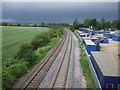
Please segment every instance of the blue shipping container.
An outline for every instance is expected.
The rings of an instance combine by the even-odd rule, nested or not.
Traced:
[[[107,39],[103,39],[102,43],[109,43],[109,40]]]

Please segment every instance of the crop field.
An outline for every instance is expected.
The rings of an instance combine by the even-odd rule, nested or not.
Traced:
[[[4,61],[6,59],[12,57],[16,54],[19,49],[21,45],[21,44],[25,43],[29,43],[35,36],[44,32],[46,32],[50,30],[49,28],[41,27],[21,27],[6,26],[2,27],[2,57]]]

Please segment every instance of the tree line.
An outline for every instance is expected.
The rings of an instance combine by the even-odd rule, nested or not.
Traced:
[[[103,18],[100,20],[94,19],[96,18],[90,19],[92,18],[87,18],[82,22],[84,23],[80,23],[77,19],[78,18],[76,18],[73,23],[74,24],[64,23],[47,23],[49,24],[42,22],[38,24],[26,23],[12,23],[4,22],[0,23],[1,26],[15,26],[30,27],[51,27],[55,26],[64,27],[70,27],[71,30],[78,29],[79,27],[92,28],[104,29],[105,28],[111,28],[120,29],[120,18],[119,20],[115,20],[109,21],[111,20],[105,20],[107,19]]]
[[[71,25],[68,23],[49,23],[47,24],[43,22],[38,24],[26,23],[13,23],[3,22],[1,23],[0,24],[2,26],[16,26],[29,27],[49,27],[58,26],[65,27],[69,27]]]
[[[80,27],[93,28],[103,29],[107,28],[111,28],[120,29],[120,20],[112,20],[114,21],[107,20],[104,18],[103,18],[100,20],[98,20],[94,18],[94,19],[87,18],[82,22],[84,23],[78,23],[80,22],[76,19],[78,18],[76,18],[73,23],[73,24],[70,28],[72,29],[70,30],[78,29]]]

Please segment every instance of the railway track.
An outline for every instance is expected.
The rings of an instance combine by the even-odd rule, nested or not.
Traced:
[[[26,90],[32,88],[36,89],[45,88],[66,88],[67,86],[68,81],[67,79],[69,71],[69,67],[71,58],[72,46],[72,36],[70,32],[71,31],[65,30],[64,31],[64,35],[62,39],[56,46],[49,54],[45,59],[40,66],[32,75],[24,84],[25,85],[21,86],[22,90]]]
[[[72,37],[70,36],[66,50],[65,54],[64,52],[64,57],[62,58],[62,62],[56,76],[54,83],[52,87],[55,88],[65,88],[66,86],[67,79],[69,66],[71,53],[72,43]]]

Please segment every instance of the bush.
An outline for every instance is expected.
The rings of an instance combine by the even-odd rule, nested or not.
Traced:
[[[13,82],[15,79],[15,77],[11,75],[11,70],[8,68],[4,67],[2,70],[2,88],[5,89],[10,88],[12,86]]]
[[[29,63],[25,62],[21,62],[23,63],[13,64],[12,64],[8,67],[4,67],[3,70],[2,76],[3,78],[2,79],[3,83],[2,81],[3,85],[2,86],[4,89],[11,88],[11,87],[13,83],[16,79],[17,78],[21,77],[27,70],[27,64]]]
[[[36,56],[34,51],[32,50],[30,45],[28,44],[23,44],[15,57],[17,59],[22,60],[28,62],[28,65],[32,65],[34,61],[35,59],[36,61],[37,56]]]
[[[11,75],[17,78],[21,77],[27,70],[27,66],[28,62],[21,62],[23,63],[13,64],[8,68],[11,70]]]
[[[36,56],[34,51],[30,50],[28,51],[27,51],[24,57],[25,61],[26,61],[30,64],[28,64],[29,66],[33,65],[35,61],[37,58],[37,56]]]
[[[18,63],[18,59],[10,58],[8,58],[5,62],[4,64],[3,62],[3,66],[8,67],[12,64]]]
[[[50,39],[50,34],[49,33],[45,33],[43,34],[42,34],[38,36],[34,39],[33,40],[31,43],[31,46],[33,50],[37,50],[37,48],[41,47],[48,44],[49,43],[51,38]]]
[[[30,50],[31,50],[31,46],[28,44],[22,44],[19,51],[18,52],[15,56],[15,58],[19,58],[17,57],[21,58],[24,58],[26,53]]]

